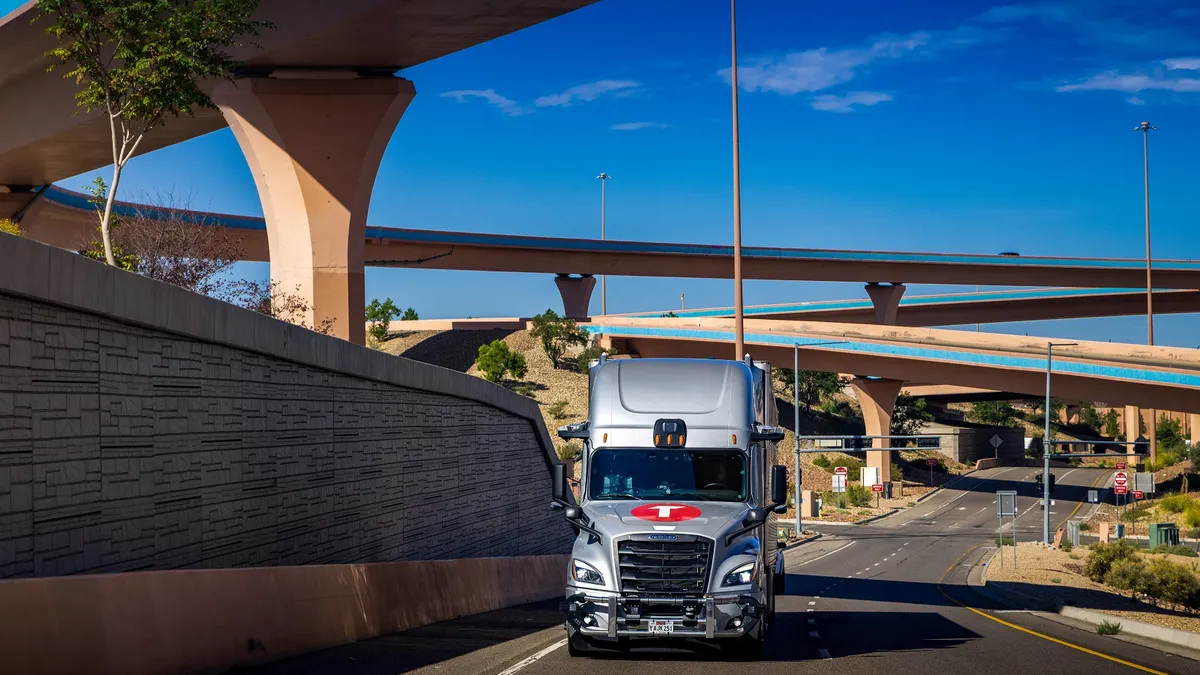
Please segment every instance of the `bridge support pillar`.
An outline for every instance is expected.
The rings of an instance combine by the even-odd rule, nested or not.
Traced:
[[[1200,414],[1195,414],[1193,413],[1188,415],[1188,437],[1191,441],[1192,445],[1195,446],[1200,442],[1200,419]]]
[[[554,280],[562,298],[564,310],[564,316],[574,319],[588,319],[589,313],[590,299],[597,280],[591,275],[571,276],[567,274],[558,274]]]
[[[1129,443],[1127,447],[1127,452],[1134,453],[1137,449],[1133,442],[1137,440],[1141,434],[1140,430],[1142,419],[1140,408],[1136,406],[1126,405],[1124,411],[1123,421],[1125,440]],[[1128,461],[1131,467],[1137,463],[1137,457],[1129,456]]]
[[[898,306],[906,288],[903,284],[895,283],[889,284],[869,283],[864,287],[874,306],[875,312],[875,323],[881,325],[895,325],[897,322]]]
[[[394,129],[416,92],[411,82],[397,77],[361,77],[349,72],[347,79],[247,78],[218,84],[212,92],[250,165],[262,204],[268,235],[272,280],[283,293],[296,294],[308,305],[302,316],[289,317],[315,327],[329,324],[332,334],[359,344],[365,343],[364,292],[365,221],[378,167]]]
[[[849,382],[856,395],[863,413],[866,434],[870,436],[882,436],[890,434],[890,427],[895,401],[904,383],[902,380],[884,379],[873,379],[857,377]],[[867,450],[867,467],[879,467],[881,480],[885,484],[891,482],[891,462],[892,450]],[[890,439],[877,438],[872,441],[872,448],[890,448]]]

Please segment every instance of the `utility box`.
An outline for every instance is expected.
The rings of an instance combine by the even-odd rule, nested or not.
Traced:
[[[1114,539],[1121,539],[1125,538],[1125,525],[1122,523],[1117,523],[1115,526],[1115,530]]]
[[[1073,546],[1080,546],[1080,521],[1076,520],[1072,520],[1067,522],[1067,539],[1071,544]]]
[[[820,505],[819,501],[811,490],[802,490],[801,495],[800,514],[802,518],[815,518],[819,517],[819,513]]]
[[[1149,525],[1149,546],[1151,550],[1161,545],[1170,546],[1176,546],[1180,544],[1179,530],[1178,526],[1173,523],[1158,523]]]

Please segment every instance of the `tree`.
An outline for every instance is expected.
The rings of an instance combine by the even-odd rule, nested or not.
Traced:
[[[1184,447],[1184,440],[1180,421],[1162,414],[1159,419],[1156,429],[1156,439],[1159,449],[1176,449]]]
[[[490,343],[479,347],[475,365],[488,381],[495,383],[502,382],[506,374],[510,374],[515,378],[523,378],[527,371],[527,365],[524,356],[518,352],[511,350],[507,344],[501,340],[497,339]]]
[[[400,318],[401,321],[412,321],[419,320],[419,316],[415,309],[411,307],[406,308]]]
[[[390,298],[381,303],[376,297],[365,307],[365,317],[369,325],[367,331],[369,335],[377,341],[386,340],[390,327],[390,322],[402,314]]]
[[[138,274],[199,293],[216,297],[221,296],[232,281],[221,276],[243,257],[243,249],[237,237],[225,227],[220,227],[192,209],[189,198],[169,190],[151,193],[143,192],[135,201],[147,206],[138,207],[131,216],[114,221],[110,228],[115,254],[118,250]],[[92,242],[86,255],[102,259],[103,249],[99,242]]]
[[[221,299],[244,308],[327,335],[332,332],[336,320],[329,318],[310,328],[304,319],[311,309],[304,297],[299,294],[300,286],[296,287],[296,293],[284,291],[276,281],[258,282],[247,280],[239,280],[230,284],[223,290]]]
[[[912,396],[905,392],[901,392],[897,397],[893,410],[890,432],[893,435],[914,435],[919,434],[924,425],[934,420],[934,416],[927,410],[927,403],[925,399]]]
[[[837,373],[807,370],[799,370],[799,401],[806,411],[811,409],[813,405],[820,403],[823,397],[835,394],[843,389],[847,382],[846,378],[841,378]],[[792,397],[796,397],[794,369],[779,368],[774,370],[776,379],[784,385],[785,389]]]
[[[97,229],[101,235],[101,240],[87,243],[84,249],[78,252],[83,256],[115,266],[126,271],[136,272],[140,263],[136,256],[125,251],[119,244],[112,241],[111,234],[121,226],[121,219],[113,216],[109,219],[109,233],[106,245],[101,205],[108,203],[108,184],[101,177],[96,177],[92,183],[83,187],[91,196],[89,200],[97,209],[97,213],[100,219]]]
[[[570,345],[586,345],[588,341],[587,333],[578,327],[574,320],[560,316],[550,308],[543,313],[535,316],[532,321],[531,335],[539,339],[544,350],[553,365],[557,368],[560,360]]]
[[[46,55],[70,69],[63,75],[81,87],[76,96],[77,107],[87,112],[103,111],[110,129],[113,165],[112,182],[99,220],[104,258],[109,265],[117,266],[111,235],[113,206],[123,170],[147,134],[162,124],[167,117],[191,114],[197,108],[216,108],[199,83],[203,80],[228,78],[238,64],[225,50],[240,45],[241,38],[256,35],[269,24],[249,19],[257,7],[257,0],[40,0],[37,6],[38,17],[51,20],[46,30],[59,44]]]
[[[1124,434],[1120,430],[1119,414],[1116,410],[1110,408],[1103,417],[1103,423],[1104,435],[1110,438],[1121,440],[1125,440]]]
[[[666,312],[660,315],[660,318],[678,318],[678,316],[675,312],[671,311]]]
[[[8,218],[0,218],[0,233],[10,234],[15,236],[24,237],[24,233],[23,231],[16,222]]]
[[[1051,398],[1050,403],[1050,416],[1052,423],[1057,422],[1061,419],[1061,413],[1065,408],[1065,404],[1061,401],[1057,399]],[[1044,399],[1038,399],[1035,409],[1039,415],[1044,419],[1045,413],[1045,403]]]
[[[1011,426],[1016,417],[1016,412],[1009,401],[978,401],[972,403],[970,417],[973,421],[983,424],[997,426]]]
[[[1095,406],[1092,402],[1084,401],[1080,407],[1080,419],[1081,423],[1093,432],[1099,434],[1104,427],[1104,421],[1099,414]]]

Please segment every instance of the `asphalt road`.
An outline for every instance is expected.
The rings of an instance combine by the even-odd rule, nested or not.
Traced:
[[[827,527],[824,538],[786,552],[787,594],[778,599],[776,622],[757,672],[793,675],[797,665],[809,673],[870,674],[1034,673],[1099,675],[1140,672],[1200,675],[1200,662],[1020,612],[1007,611],[967,587],[967,575],[997,537],[995,490],[1018,490],[1017,539],[1041,539],[1041,511],[1037,504],[1032,468],[998,468],[966,477],[919,505],[866,526]],[[631,671],[670,675],[731,675],[744,672],[748,664],[729,661],[703,648],[668,652],[636,649],[621,658],[572,659],[566,653],[563,630],[552,603],[467,618],[280,662],[250,671],[270,675],[418,673],[422,675],[553,675],[585,668],[590,675],[623,675]],[[1086,489],[1112,473],[1088,469],[1057,469],[1058,487],[1051,513],[1054,528],[1076,513],[1087,514]]]

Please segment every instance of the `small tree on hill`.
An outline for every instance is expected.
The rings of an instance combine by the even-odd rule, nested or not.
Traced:
[[[419,316],[417,312],[411,307],[406,308],[400,318],[401,321],[412,321],[419,320]]]
[[[377,341],[383,341],[388,335],[391,321],[400,316],[401,312],[389,297],[381,303],[376,297],[365,307],[365,317],[368,323],[367,333]]]
[[[1084,401],[1080,407],[1080,420],[1082,424],[1093,432],[1099,434],[1103,429],[1104,425],[1104,421],[1099,414],[1093,402]]]
[[[479,347],[478,354],[475,365],[488,381],[495,383],[501,383],[507,373],[515,378],[524,377],[527,371],[527,365],[524,356],[518,352],[511,350],[508,344],[498,339],[490,343]]]
[[[570,345],[584,346],[588,341],[587,333],[578,327],[575,321],[565,317],[561,317],[551,309],[547,309],[544,313],[535,316],[532,321],[531,335],[539,340],[543,349],[553,365],[557,368],[562,357]]]
[[[1156,428],[1156,440],[1160,450],[1167,449],[1178,449],[1184,447],[1184,440],[1180,421],[1164,414],[1161,415]]]
[[[1009,401],[978,401],[972,403],[970,418],[977,423],[996,426],[1011,426],[1016,417],[1016,412]]]
[[[257,7],[257,0],[40,0],[37,6],[38,17],[50,20],[46,32],[58,39],[59,45],[47,53],[54,61],[69,68],[65,75],[81,87],[75,98],[79,108],[86,111],[100,110],[109,124],[112,149],[113,179],[99,217],[104,260],[110,265],[118,266],[111,238],[113,205],[123,171],[146,135],[169,117],[192,113],[195,108],[216,108],[208,95],[199,85],[200,81],[228,77],[238,64],[225,51],[245,37],[257,35],[267,24],[249,19]]]
[[[893,410],[890,432],[893,435],[918,435],[924,425],[934,420],[934,416],[927,410],[927,403],[924,398],[914,397],[906,392],[901,392],[897,397]]]
[[[837,373],[809,370],[799,370],[799,401],[806,411],[811,410],[812,406],[820,403],[823,397],[835,394],[843,389],[847,382],[846,378],[841,378]],[[774,370],[776,379],[784,385],[785,389],[792,397],[796,397],[794,369],[780,368]]]
[[[1114,409],[1109,409],[1105,414],[1103,418],[1103,432],[1106,437],[1124,441],[1126,436],[1120,431],[1119,413]]]

